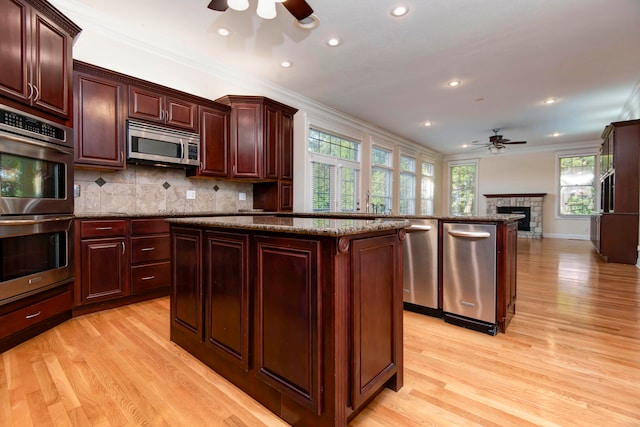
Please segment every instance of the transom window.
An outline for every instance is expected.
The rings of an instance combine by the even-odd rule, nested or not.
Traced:
[[[310,154],[310,168],[312,188],[312,211],[317,212],[356,212],[359,208],[360,143],[343,137],[315,129],[309,128],[308,147]]]

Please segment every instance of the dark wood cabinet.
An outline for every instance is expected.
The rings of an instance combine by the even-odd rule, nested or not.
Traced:
[[[228,95],[217,100],[217,101],[231,106],[231,131],[229,141],[229,178],[237,178],[255,181],[271,181],[275,184],[254,186],[254,201],[259,200],[253,207],[268,210],[279,210],[280,203],[278,199],[279,189],[277,181],[286,179],[292,186],[293,174],[293,117],[298,110],[265,97],[253,96]],[[292,192],[287,195],[286,205],[292,205]]]
[[[66,120],[70,117],[72,94],[72,52],[73,38],[81,31],[78,27],[48,3],[41,1],[19,0],[0,0],[0,52],[7,53],[0,56],[0,94],[23,105],[45,112]]]
[[[200,147],[200,166],[194,170],[192,169],[187,170],[187,176],[214,177],[226,178],[229,174],[229,153],[230,107],[220,104],[213,106],[199,106],[200,135],[201,140]]]
[[[186,129],[193,131],[197,131],[197,105],[194,103],[162,92],[134,86],[129,86],[129,117],[151,121]]]
[[[75,61],[74,66],[74,99],[75,165],[101,169],[120,170],[125,168],[126,132],[126,125],[128,98],[126,84],[116,78],[111,78],[111,74],[99,68]]]
[[[128,291],[128,282],[126,273],[128,265],[127,258],[127,224],[125,220],[94,220],[90,221],[81,221],[77,226],[79,241],[77,247],[80,252],[80,263],[76,267],[76,278],[79,282],[78,294],[75,301],[79,304],[87,304],[126,295]]]
[[[75,274],[76,280],[75,311],[79,314],[168,294],[171,282],[170,259],[169,227],[164,218],[128,218],[124,219],[76,219],[76,235]]]
[[[600,194],[600,212],[592,217],[590,236],[597,251],[606,261],[630,264],[635,264],[638,258],[637,246],[638,242],[638,229],[640,181],[640,119],[620,122],[615,122],[606,127],[602,135],[603,140],[600,150],[601,161]]]
[[[130,243],[131,262],[130,290],[131,294],[141,293],[156,289],[169,289],[171,281],[170,266],[170,253],[169,224],[163,219],[131,219],[130,228],[131,232]]]
[[[397,390],[402,387],[402,246],[403,229],[339,237],[269,232],[173,223],[171,227],[172,254],[171,339],[291,424],[310,426],[344,426],[385,386]],[[292,218],[282,217],[278,224],[294,223]]]

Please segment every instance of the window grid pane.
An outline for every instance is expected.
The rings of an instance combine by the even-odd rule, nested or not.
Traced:
[[[326,155],[341,159],[356,161],[358,160],[359,143],[355,141],[350,140],[313,129],[309,129],[309,133],[308,142],[310,151],[317,153]]]
[[[332,207],[332,198],[331,184],[332,166],[330,165],[316,162],[312,162],[312,190],[313,212],[330,212]]]
[[[406,155],[400,155],[400,200],[399,213],[404,214],[416,214],[416,177],[415,173],[416,169],[416,159]]]
[[[560,163],[560,215],[577,216],[591,215],[595,207],[595,186],[594,188],[596,155],[590,155],[588,156],[582,156],[562,157],[559,159]]]

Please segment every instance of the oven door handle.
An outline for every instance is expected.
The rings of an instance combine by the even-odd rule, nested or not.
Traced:
[[[71,215],[67,216],[63,216],[51,218],[37,219],[14,219],[0,220],[0,225],[5,226],[13,226],[30,225],[34,225],[43,223],[56,222],[68,221],[74,218],[74,216]]]
[[[64,148],[50,143],[37,140],[29,138],[24,138],[6,134],[2,133],[2,139],[28,144],[39,148],[43,148],[56,151],[63,154],[71,154],[72,152],[68,148]]]

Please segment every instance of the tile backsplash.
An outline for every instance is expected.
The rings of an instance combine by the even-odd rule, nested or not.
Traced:
[[[187,178],[183,169],[164,168],[136,165],[128,165],[125,171],[110,172],[75,169],[74,183],[80,190],[74,201],[74,214],[106,213],[151,214],[170,212],[235,212],[239,210],[250,210],[253,206],[253,185],[249,183],[240,183],[231,181]],[[194,199],[187,199],[187,189],[196,195]],[[239,193],[245,193],[247,200],[239,200]]]

